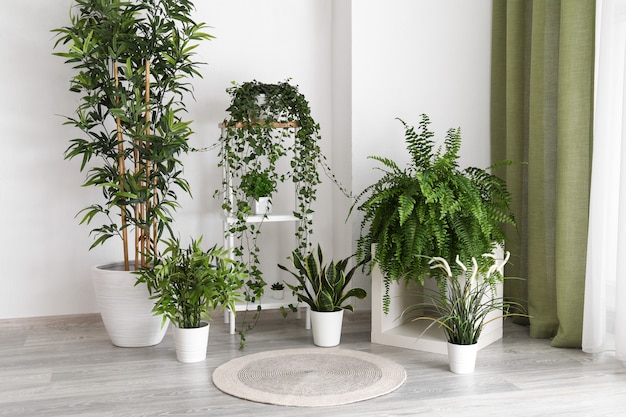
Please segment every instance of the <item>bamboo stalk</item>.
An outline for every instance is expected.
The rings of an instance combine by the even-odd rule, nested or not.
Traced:
[[[118,170],[120,177],[120,192],[124,192],[124,183],[123,179],[125,172],[125,162],[124,151],[123,136],[121,126],[121,121],[119,115],[116,118],[116,128],[118,144]],[[124,267],[127,272],[129,269],[129,262],[128,239],[127,223],[125,210],[121,208],[121,228],[123,245],[124,261]],[[114,68],[113,69],[116,89],[119,89],[119,70],[117,60],[113,64]],[[119,105],[119,96],[116,101]]]
[[[151,134],[150,124],[151,122],[150,107],[150,91],[151,61],[146,59],[145,70],[145,94],[146,110],[145,114],[146,128],[146,136]],[[153,236],[150,232],[150,228],[148,228],[146,238],[147,236],[147,245],[148,249],[152,248],[152,255],[157,256],[156,243],[156,221],[154,218],[152,227],[153,231]],[[146,186],[150,183],[150,179],[153,168],[149,161],[146,166]],[[156,190],[153,189],[153,201],[156,205]],[[150,203],[148,199],[146,202],[146,213],[150,208]],[[146,145],[147,149],[151,144],[147,143]]]

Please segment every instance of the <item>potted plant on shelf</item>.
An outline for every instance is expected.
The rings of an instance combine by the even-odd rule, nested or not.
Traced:
[[[484,253],[490,253],[499,245],[503,246],[505,237],[503,224],[515,224],[513,215],[509,207],[511,198],[504,181],[485,170],[473,167],[460,170],[458,161],[461,142],[460,129],[450,129],[445,137],[444,148],[435,148],[434,133],[428,130],[430,119],[423,115],[417,130],[400,120],[405,128],[405,138],[411,159],[409,165],[403,169],[390,159],[376,156],[369,157],[383,164],[383,176],[373,184],[365,188],[356,198],[351,210],[357,209],[363,213],[360,236],[357,243],[357,259],[371,261],[371,265],[377,265],[382,272],[385,290],[383,309],[388,312],[390,301],[388,290],[391,283],[399,281],[420,282],[430,273],[429,259],[436,256],[447,260],[454,272],[461,273],[460,266],[451,262],[457,254],[462,263],[467,264]],[[478,258],[478,265],[482,268],[487,263],[486,259]],[[497,165],[507,165],[510,161],[505,161]]]
[[[168,320],[174,324],[174,334],[177,359],[181,362],[195,362],[204,360],[206,356],[211,314],[218,309],[229,308],[234,312],[234,305],[241,295],[240,291],[246,276],[244,265],[230,258],[226,250],[216,245],[205,251],[201,248],[202,238],[192,240],[188,248],[182,250],[178,239],[169,240],[163,255],[149,266],[142,269],[137,282],[146,285],[155,303],[153,310],[154,314],[163,318],[163,325]]]
[[[492,321],[507,317],[516,316],[527,317],[523,305],[513,300],[505,299],[498,294],[496,284],[505,280],[502,271],[510,256],[508,251],[503,260],[497,260],[492,253],[482,255],[486,262],[479,264],[475,258],[471,258],[472,266],[471,271],[457,256],[455,262],[458,268],[462,271],[462,275],[454,274],[446,258],[434,257],[428,260],[432,271],[430,275],[437,283],[437,290],[427,290],[417,295],[422,301],[408,308],[402,314],[406,316],[417,315],[413,320],[427,320],[432,322],[424,332],[431,326],[436,324],[443,328],[446,337],[450,370],[455,373],[469,373],[474,372],[478,341],[485,326]]]
[[[299,89],[288,81],[276,83],[264,83],[254,80],[240,84],[235,83],[227,90],[232,100],[227,110],[228,116],[220,125],[222,132],[219,143],[219,164],[224,173],[221,189],[216,190],[215,195],[222,198],[222,207],[226,215],[225,230],[226,240],[233,243],[233,255],[249,265],[249,277],[244,288],[244,297],[247,304],[256,304],[252,321],[247,321],[245,311],[239,332],[244,347],[245,333],[252,329],[258,319],[262,307],[259,303],[267,284],[260,269],[258,238],[261,232],[263,222],[249,221],[250,210],[249,199],[251,194],[261,194],[251,191],[249,185],[269,184],[274,192],[280,184],[289,183],[294,185],[295,206],[288,217],[296,221],[295,234],[298,249],[305,253],[310,248],[309,237],[313,228],[313,203],[316,199],[317,186],[321,183],[319,173],[321,169],[345,192],[331,173],[320,147],[320,127],[312,116],[309,103]],[[257,180],[261,174],[265,177],[262,181]]]
[[[71,140],[65,154],[66,159],[80,159],[80,172],[88,172],[84,184],[101,190],[102,198],[82,210],[81,223],[90,224],[102,219],[102,223],[90,232],[96,237],[90,248],[103,244],[113,237],[121,238],[122,262],[94,268],[94,284],[102,318],[113,344],[126,347],[147,346],[159,343],[166,332],[159,319],[151,314],[152,305],[145,286],[134,286],[136,278],[131,272],[147,265],[147,260],[156,258],[163,235],[171,235],[172,212],[178,207],[176,192],[189,192],[189,184],[183,177],[180,156],[189,151],[190,121],[182,119],[185,109],[184,99],[193,87],[185,80],[199,75],[198,64],[193,59],[195,45],[212,37],[203,31],[205,25],[192,20],[193,6],[192,1],[164,0],[96,1],[76,0],[70,17],[71,25],[53,30],[58,37],[54,48],[65,47],[67,51],[55,52],[77,71],[71,79],[70,90],[81,95],[75,115],[67,118],[66,124],[76,127],[83,135]]]
[[[294,276],[297,281],[297,286],[286,283],[287,287],[293,291],[299,301],[308,304],[311,310],[311,324],[313,332],[314,344],[323,347],[337,346],[340,342],[343,316],[344,310],[354,311],[353,305],[346,303],[349,298],[354,297],[364,299],[367,295],[365,289],[353,287],[348,288],[355,272],[363,263],[359,263],[348,269],[348,265],[354,255],[336,262],[331,260],[329,264],[324,264],[323,253],[319,244],[317,250],[303,255],[297,250],[293,251],[291,257],[293,271],[282,265],[277,266]]]
[[[270,288],[272,292],[272,298],[276,299],[277,300],[282,300],[284,297],[284,291],[285,285],[281,282],[277,281],[272,284]]]
[[[276,182],[270,178],[269,174],[265,171],[248,171],[247,173],[243,174],[241,178],[240,187],[249,199],[249,204],[252,214],[259,215],[263,215],[270,214],[272,209],[271,202],[271,197],[276,188]]]

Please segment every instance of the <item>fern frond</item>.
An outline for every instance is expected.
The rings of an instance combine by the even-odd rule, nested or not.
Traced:
[[[428,128],[431,120],[423,114],[417,129],[398,119],[404,125],[406,146],[411,158],[409,165],[403,170],[391,159],[375,156],[369,157],[379,162],[383,167],[378,167],[384,174],[378,181],[364,189],[356,198],[350,212],[355,207],[362,212],[361,231],[357,244],[357,259],[363,260],[371,254],[372,245],[376,243],[376,252],[370,261],[379,266],[385,278],[385,288],[391,282],[403,279],[420,280],[431,272],[428,262],[430,257],[438,256],[448,260],[452,266],[457,255],[466,263],[474,256],[482,261],[481,254],[491,252],[494,242],[501,243],[505,240],[503,224],[516,225],[510,209],[511,198],[504,181],[482,169],[472,167],[460,171],[458,161],[461,142],[461,128],[448,130],[443,148],[435,149],[434,135]],[[387,309],[390,300],[385,294],[382,305]]]

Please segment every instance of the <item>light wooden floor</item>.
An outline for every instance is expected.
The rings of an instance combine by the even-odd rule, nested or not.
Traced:
[[[526,328],[509,323],[505,323],[505,338],[479,352],[476,373],[460,376],[448,372],[446,356],[371,344],[369,340],[369,317],[366,313],[346,314],[341,347],[382,355],[403,365],[408,373],[407,383],[393,393],[371,400],[344,406],[320,408],[290,408],[248,402],[221,393],[211,382],[212,371],[220,364],[232,358],[261,351],[312,346],[311,335],[296,318],[282,319],[275,311],[266,311],[243,351],[238,350],[238,336],[229,336],[227,326],[218,320],[212,322],[207,361],[196,364],[183,364],[176,362],[171,331],[160,345],[148,348],[117,348],[110,345],[98,315],[6,321],[0,321],[0,415],[21,416],[253,416],[372,416],[499,416],[626,416],[626,368],[609,355],[591,356],[580,351],[549,348],[549,341],[528,339]]]

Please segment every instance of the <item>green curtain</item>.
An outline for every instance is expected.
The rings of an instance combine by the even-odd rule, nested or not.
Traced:
[[[527,299],[530,320],[530,336],[536,338],[553,338],[552,347],[581,347],[592,143],[595,0],[493,0],[491,108],[491,136],[492,158],[495,162],[506,159],[523,163],[497,172],[506,180],[512,195],[518,228],[509,231],[508,249],[513,253],[506,275],[526,278],[505,286],[505,295]]]

